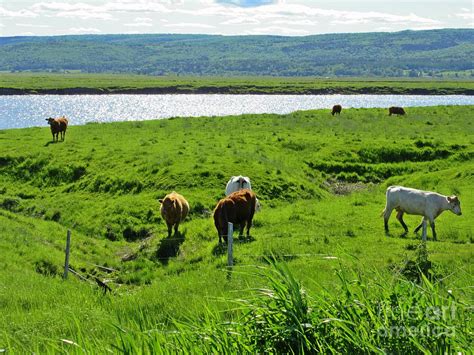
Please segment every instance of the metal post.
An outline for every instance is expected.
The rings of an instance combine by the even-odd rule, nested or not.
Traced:
[[[70,246],[71,232],[68,228],[67,235],[66,245],[65,254],[65,261],[64,270],[63,279],[67,279],[69,268],[69,260]]]
[[[228,246],[228,266],[231,267],[233,266],[233,224],[229,222],[228,225],[228,234],[227,238]]]

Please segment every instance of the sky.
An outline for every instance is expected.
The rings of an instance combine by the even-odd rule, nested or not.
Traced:
[[[38,35],[93,34],[137,33],[179,33],[237,35],[258,35],[263,34],[297,36],[328,33],[353,32],[390,32],[410,29],[417,30],[444,28],[474,28],[474,0],[417,1],[399,0],[267,0],[100,0],[65,1],[0,0],[0,36]]]

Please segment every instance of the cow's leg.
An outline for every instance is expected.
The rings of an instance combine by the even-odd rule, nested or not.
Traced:
[[[167,222],[168,236],[169,237],[171,237],[172,226],[173,226],[172,224]]]
[[[408,233],[408,228],[404,221],[403,220],[403,216],[404,212],[400,210],[398,210],[397,215],[396,217],[403,227],[405,231],[405,233]]]
[[[426,242],[427,232],[427,223],[426,218],[423,218],[422,225],[422,241],[425,242]]]
[[[435,229],[435,224],[434,220],[430,220],[430,224],[432,231],[433,236],[433,240],[437,240],[437,237]]]
[[[250,238],[250,234],[249,232],[252,225],[252,221],[251,219],[247,221],[247,238]]]
[[[245,226],[246,223],[244,222],[240,224],[239,238],[242,237],[244,232]]]
[[[174,227],[174,233],[177,234],[178,232],[179,222],[175,224]]]
[[[424,218],[423,217],[419,225],[415,228],[414,233],[416,233],[422,228],[423,224],[423,222]]]
[[[389,231],[388,222],[393,209],[389,206],[386,206],[383,216],[384,216],[384,222],[385,232],[388,233]]]

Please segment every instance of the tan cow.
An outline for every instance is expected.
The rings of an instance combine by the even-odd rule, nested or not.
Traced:
[[[161,214],[167,225],[168,229],[168,236],[170,238],[173,225],[175,234],[178,233],[178,227],[181,222],[185,219],[189,211],[189,205],[185,198],[181,195],[173,191],[173,192],[167,195],[162,199],[158,199],[161,205],[160,210]]]
[[[256,195],[250,189],[243,189],[233,193],[219,201],[214,211],[214,223],[218,233],[219,239],[219,243],[222,243],[222,236],[227,243],[228,223],[229,222],[240,226],[240,236],[242,236],[246,224],[247,228],[247,237],[249,237],[249,231],[251,227],[253,217],[255,213],[256,205]]]
[[[57,118],[47,118],[46,120],[50,126],[52,135],[53,135],[53,142],[58,140],[58,136],[60,132],[61,135],[61,140],[64,141],[65,137],[66,130],[68,126],[68,119],[64,116]]]

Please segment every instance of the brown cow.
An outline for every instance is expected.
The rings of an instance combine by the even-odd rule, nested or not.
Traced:
[[[219,201],[214,211],[214,223],[218,233],[220,244],[222,236],[227,243],[228,223],[229,221],[235,225],[240,225],[240,236],[242,236],[246,224],[247,226],[247,237],[248,237],[256,207],[256,195],[250,189],[243,189],[233,193]]]
[[[68,124],[68,119],[64,116],[57,118],[47,118],[46,120],[50,126],[52,135],[53,135],[53,142],[58,140],[58,136],[60,132],[61,134],[61,140],[64,141],[66,131]]]
[[[158,199],[161,204],[160,211],[163,218],[166,222],[168,229],[168,237],[172,236],[171,235],[171,230],[174,225],[174,234],[178,233],[178,227],[180,223],[184,220],[188,213],[189,209],[189,205],[185,198],[181,195],[173,191],[173,192],[165,196],[163,199]]]
[[[405,115],[406,114],[403,108],[401,107],[393,107],[393,106],[389,108],[389,116],[391,116],[393,114],[401,115]]]
[[[333,116],[337,113],[339,116],[342,110],[342,106],[340,105],[334,105],[332,109],[331,115],[332,114]]]

